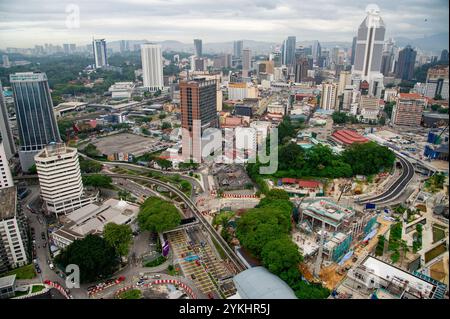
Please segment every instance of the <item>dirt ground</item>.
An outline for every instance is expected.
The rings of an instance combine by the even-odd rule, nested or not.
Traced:
[[[430,267],[430,275],[432,278],[442,282],[448,285],[449,283],[448,262],[448,255],[447,257],[438,262],[437,262]]]

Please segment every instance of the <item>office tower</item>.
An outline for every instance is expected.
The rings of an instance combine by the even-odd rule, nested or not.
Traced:
[[[429,69],[428,68],[425,90],[424,95],[430,98],[440,97],[446,100],[449,98],[449,65],[438,65]]]
[[[70,45],[66,43],[64,43],[63,46],[63,50],[65,54],[69,54],[70,52]]]
[[[66,147],[64,143],[52,143],[48,145],[35,156],[36,167],[39,179],[39,183],[41,191],[41,197],[45,202],[48,212],[58,214],[67,213],[91,203],[91,199],[84,196],[84,192],[79,164],[78,157],[78,153],[76,148]]]
[[[339,62],[340,48],[338,47],[334,47],[336,48],[332,48],[331,53],[331,62],[335,64],[341,64]]]
[[[294,36],[290,36],[283,42],[282,51],[282,55],[283,59],[282,63],[287,66],[292,66],[295,62],[296,41],[296,37]]]
[[[149,44],[142,44],[141,47],[142,71],[143,71],[143,86],[147,88],[151,91],[156,91],[164,89],[163,80],[163,73],[162,50],[161,45],[157,44],[147,43]]]
[[[312,54],[314,62],[315,64],[318,61],[321,55],[321,46],[319,41],[315,40],[313,43],[312,48]]]
[[[442,50],[440,58],[440,61],[447,62],[449,61],[449,54],[448,50],[444,49],[445,50]]]
[[[421,123],[422,117],[422,113],[427,104],[426,99],[415,93],[399,93],[396,98],[396,102],[393,108],[391,119],[391,123],[394,125],[405,126],[410,126],[419,127]]]
[[[384,51],[382,56],[381,69],[380,68],[381,73],[385,76],[388,76],[390,73],[391,72],[394,61],[394,54],[388,51]]]
[[[11,66],[8,55],[3,55],[2,58],[3,64],[2,64],[4,68],[9,68]]]
[[[273,74],[274,72],[274,61],[258,61],[257,66],[257,71],[258,75],[263,74]]]
[[[9,168],[8,158],[5,150],[5,146],[1,137],[0,138],[0,189],[10,187],[14,185],[12,176],[11,172]]]
[[[409,45],[402,50],[400,50],[397,65],[396,74],[396,78],[402,79],[403,80],[407,80],[407,81],[412,79],[414,74],[414,68],[416,57],[417,52],[410,47]]]
[[[308,71],[310,68],[309,62],[307,58],[303,57],[303,58],[298,59],[295,66],[295,82],[298,83],[304,82],[308,76]]]
[[[0,139],[2,139],[5,150],[7,160],[11,159],[16,152],[16,149],[9,121],[9,117],[5,101],[4,101],[2,84],[0,80]]]
[[[239,41],[234,41],[233,46],[233,57],[237,58],[241,58],[242,56],[243,44],[243,40],[237,40]]]
[[[120,43],[120,51],[121,53],[128,52],[130,50],[129,47],[129,42],[126,40],[121,40]]]
[[[251,70],[251,50],[247,48],[242,51],[242,77],[248,77],[249,75],[249,70]]]
[[[28,243],[26,217],[17,201],[17,191],[15,186],[5,188],[0,189],[0,269],[0,273],[4,272],[10,269],[26,265],[28,262],[28,254],[27,256]]]
[[[349,71],[341,71],[339,75],[338,91],[337,92],[338,96],[342,94],[343,94],[345,87],[351,84],[351,72]]]
[[[94,39],[93,42],[93,51],[94,55],[95,65],[96,68],[100,68],[104,67],[108,65],[107,58],[107,52],[106,43],[105,39]]]
[[[357,37],[353,37],[352,43],[351,60],[351,65],[353,66],[354,64],[356,52],[356,49]]]
[[[336,109],[337,97],[337,85],[334,83],[322,83],[322,89],[320,103],[320,107],[325,110],[334,110]]]
[[[183,158],[188,160],[191,159],[197,162],[201,162],[201,157],[202,145],[201,136],[206,129],[218,127],[218,118],[216,110],[217,106],[217,85],[216,80],[205,80],[203,77],[180,82],[180,102],[181,112],[182,142]]]
[[[27,72],[25,73],[18,73],[10,75],[10,82],[13,90],[18,128],[20,141],[19,156],[21,165],[23,171],[27,171],[34,163],[34,155],[51,142],[60,142],[60,135],[54,113],[50,91],[46,74],[40,73]]]
[[[353,83],[357,85],[364,80],[369,83],[369,93],[380,98],[383,87],[383,76],[380,72],[381,68],[382,53],[383,49],[385,32],[385,26],[383,21],[380,16],[380,11],[377,5],[368,5],[366,9],[367,15],[363,22],[359,26],[357,37],[354,63],[352,71],[352,77]]]
[[[195,53],[196,57],[202,57],[202,40],[200,39],[194,39],[194,43]]]

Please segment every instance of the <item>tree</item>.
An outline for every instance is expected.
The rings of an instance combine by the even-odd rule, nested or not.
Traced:
[[[302,257],[298,250],[298,246],[286,235],[281,238],[268,242],[264,247],[261,254],[262,260],[265,267],[271,272],[279,276],[283,276],[284,273],[290,274],[289,271],[292,268],[297,269],[298,265],[302,261]],[[282,278],[288,282],[297,280],[301,273],[297,272],[297,274],[294,273],[295,278]]]
[[[335,111],[332,115],[333,122],[336,124],[343,124],[348,122],[349,120],[349,119],[346,113],[342,112]]]
[[[369,175],[378,173],[383,169],[390,169],[395,162],[395,154],[385,146],[381,146],[374,142],[370,142],[366,143],[354,143],[341,154],[345,162],[351,166],[354,174]]]
[[[155,197],[148,197],[145,201],[141,206],[138,216],[138,224],[141,229],[146,230],[153,232],[161,232],[169,230],[174,228],[180,224],[181,218],[179,213],[176,207],[172,204],[159,198]]]
[[[65,268],[67,265],[72,264],[78,265],[80,272],[80,279],[82,283],[93,282],[97,280],[106,278],[114,272],[119,264],[119,258],[114,248],[104,239],[97,235],[88,234],[84,239],[76,240],[64,249],[63,249],[61,253],[55,257],[55,262]]]
[[[164,120],[162,119],[166,118],[166,114],[163,112],[161,112],[158,117],[159,117],[160,120]]]
[[[98,188],[112,188],[112,178],[109,176],[97,174],[92,175],[88,176],[83,176],[83,184],[86,186],[92,186]]]
[[[278,139],[280,144],[284,143],[282,142],[296,136],[296,131],[291,122],[288,116],[285,116],[280,124],[279,123],[278,130]]]
[[[127,201],[131,201],[133,197],[132,197],[130,192],[126,190],[119,190],[118,193],[118,197],[123,200]]]
[[[171,167],[172,167],[172,162],[166,159],[160,158],[158,158],[155,160],[158,165],[163,169],[165,170]]]
[[[113,223],[109,223],[104,226],[103,236],[107,243],[115,249],[116,253],[120,256],[128,256],[129,246],[132,241],[132,231],[130,226],[126,224],[120,225]]]
[[[161,126],[161,128],[162,130],[169,129],[173,126],[168,122],[163,122]]]
[[[79,161],[80,169],[82,173],[96,173],[101,171],[103,166],[102,164],[92,160],[86,159],[81,156],[79,156]]]
[[[92,157],[98,157],[100,155],[100,151],[98,150],[96,146],[90,143],[83,149],[83,151],[87,156]]]
[[[395,102],[393,101],[391,102],[387,102],[384,107],[384,111],[389,119],[390,117],[391,119],[393,108],[395,106]]]
[[[190,183],[188,181],[184,180],[180,181],[180,187],[182,191],[186,193],[191,191],[192,187]]]

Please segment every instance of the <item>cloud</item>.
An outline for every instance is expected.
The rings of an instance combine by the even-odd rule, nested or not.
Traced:
[[[206,42],[215,42],[230,41],[239,38],[279,42],[288,35],[296,35],[298,40],[350,41],[365,15],[365,8],[369,2],[357,0],[234,0],[221,1],[201,0],[104,0],[97,1],[87,0],[16,0],[14,1],[0,1],[0,46],[5,47],[29,47],[42,42],[61,43],[65,42],[88,43],[92,36],[101,36],[110,40],[125,39],[137,39],[174,40],[189,42],[195,37],[200,37]],[[387,27],[387,36],[413,38],[437,33],[448,32],[448,12],[449,2],[445,0],[380,0],[376,2],[380,8],[382,17]],[[80,29],[67,29],[66,24],[67,15],[66,8],[71,4],[78,6],[80,13]]]

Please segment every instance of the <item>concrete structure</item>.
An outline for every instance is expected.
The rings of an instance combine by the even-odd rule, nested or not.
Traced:
[[[295,76],[294,80],[297,83],[305,82],[308,77],[308,70],[310,69],[310,65],[308,59],[306,58],[301,58],[296,61],[294,72]]]
[[[218,127],[217,104],[217,87],[216,80],[206,80],[201,78],[180,82],[180,91],[181,123],[183,131],[182,135],[183,149],[183,157],[187,159],[191,158],[199,162],[201,161],[201,135],[206,129]]]
[[[117,82],[111,86],[108,90],[112,95],[111,94],[112,99],[130,99],[135,88],[135,84],[132,82]]]
[[[237,58],[241,58],[242,56],[243,45],[243,41],[241,40],[237,40],[239,41],[234,41],[233,46],[233,57]]]
[[[15,296],[16,280],[16,274],[8,276],[2,277],[0,279],[0,299],[6,299],[11,298]]]
[[[338,96],[342,94],[343,94],[345,88],[349,85],[351,85],[351,72],[349,71],[341,71],[339,75],[339,79],[337,93]]]
[[[228,99],[231,100],[236,100],[236,101],[250,98],[251,99],[257,98],[258,96],[258,91],[257,87],[254,86],[247,82],[241,82],[239,83],[229,83],[228,86]]]
[[[35,159],[41,191],[41,197],[45,202],[47,210],[51,213],[60,214],[65,214],[90,203],[92,199],[84,196],[84,192],[78,158],[78,153],[76,148],[67,147],[62,143],[50,144],[36,155]]]
[[[423,111],[427,104],[427,100],[418,94],[414,93],[399,93],[396,99],[396,103],[394,107],[392,112],[391,121],[392,125],[407,126],[412,126],[417,127],[421,125],[422,115]]]
[[[359,27],[357,37],[355,55],[355,60],[352,71],[352,83],[357,85],[364,80],[369,83],[369,91],[370,95],[374,95],[380,97],[383,86],[383,76],[380,72],[385,32],[385,26],[383,21],[380,16],[380,9],[375,5],[368,5],[366,9],[367,15],[366,17]]]
[[[8,55],[3,55],[2,58],[2,66],[5,68],[9,68],[11,65],[11,63],[10,63]]]
[[[8,160],[11,159],[16,152],[16,149],[9,121],[9,117],[5,101],[4,101],[2,84],[0,80],[0,140],[3,139],[5,153]]]
[[[202,57],[202,40],[200,39],[194,39],[194,43],[195,55],[198,57]]]
[[[78,209],[65,216],[61,217],[62,227],[52,233],[51,236],[54,241],[56,246],[63,248],[69,245],[76,239],[81,239],[90,234],[96,234],[101,235],[106,224],[113,223],[120,225],[129,224],[135,220],[139,211],[139,206],[122,200],[109,199],[101,204],[93,203]]]
[[[355,89],[356,88],[352,85],[348,85],[344,88],[342,102],[342,107],[341,111],[348,112],[350,112],[352,104],[358,104],[361,95],[359,90]]]
[[[28,258],[27,251],[28,243],[26,222],[26,218],[18,202],[16,186],[0,189],[0,269],[0,273],[10,269],[22,266],[28,264]]]
[[[0,138],[0,189],[10,187],[14,185],[12,176],[11,172],[9,168],[8,157],[7,157],[5,149],[4,144],[1,137]]]
[[[449,99],[449,66],[439,65],[428,69],[425,90],[424,95],[430,98],[434,98],[435,96],[440,95],[444,99]]]
[[[246,270],[240,273],[233,278],[233,281],[237,289],[237,294],[229,299],[297,299],[297,298],[294,292],[283,280],[269,272],[265,267],[257,266]]]
[[[163,71],[162,50],[161,45],[157,44],[147,43],[149,44],[142,44],[141,47],[142,71],[143,71],[143,86],[152,92],[163,90],[164,86],[163,75]]]
[[[68,113],[75,111],[79,111],[85,109],[88,104],[89,103],[83,102],[65,102],[58,104],[54,109],[55,116],[58,118]]]
[[[108,66],[107,57],[107,52],[106,43],[105,39],[93,39],[92,46],[93,44],[93,51],[95,63],[95,68],[101,68],[107,66]]]
[[[249,76],[249,72],[252,68],[251,58],[252,58],[251,54],[252,54],[250,49],[247,48],[242,51],[242,77],[245,78]]]
[[[20,143],[19,154],[20,161],[23,171],[27,171],[34,163],[34,156],[48,144],[51,142],[60,142],[60,136],[53,108],[53,104],[48,83],[46,73],[35,73],[29,72],[27,73],[18,73],[10,75],[10,80],[13,91],[15,104]]]
[[[384,96],[384,101],[386,102],[390,102],[395,101],[396,97],[397,97],[398,91],[396,88],[391,88],[389,89],[385,89]]]
[[[360,100],[359,106],[361,118],[365,121],[374,121],[378,120],[378,116],[380,111],[379,100],[380,102],[379,98],[373,96],[361,95]]]
[[[282,50],[282,64],[288,66],[292,66],[295,62],[296,39],[296,37],[294,36],[290,36],[285,40],[283,41]]]
[[[267,113],[274,114],[285,115],[286,113],[286,107],[283,103],[278,101],[274,101],[267,106]]]
[[[337,98],[337,85],[334,83],[322,83],[322,89],[320,103],[320,108],[324,109],[325,110],[335,110],[338,99]]]

